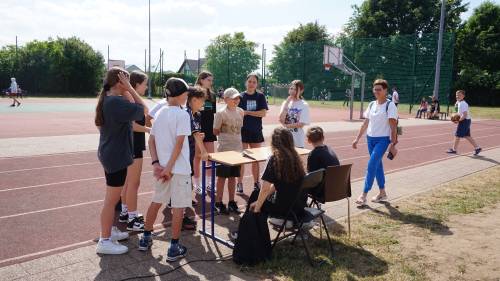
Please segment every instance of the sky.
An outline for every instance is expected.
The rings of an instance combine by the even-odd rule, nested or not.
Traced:
[[[263,43],[267,51],[267,59],[271,58],[272,45],[279,44],[287,32],[301,24],[317,21],[326,26],[331,35],[339,32],[352,14],[352,5],[361,4],[363,0],[254,0],[250,1],[240,0],[151,0],[151,47],[152,65],[156,65],[160,55],[160,48],[165,50],[163,69],[177,71],[183,60],[185,51],[188,58],[197,59],[199,49],[203,58],[206,46],[218,35],[226,33],[244,32],[247,39],[259,44],[258,54]],[[110,59],[118,59],[125,60],[126,64],[134,64],[144,69],[144,52],[148,47],[148,0],[1,0],[0,5],[0,46],[15,44],[15,37],[18,36],[18,44],[22,45],[34,39],[43,40],[49,38],[77,36],[107,57],[107,47],[110,47]],[[478,6],[483,0],[464,0],[469,3],[469,12],[462,14],[462,19],[468,18],[474,8]]]

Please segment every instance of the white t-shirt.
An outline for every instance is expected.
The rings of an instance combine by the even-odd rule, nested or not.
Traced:
[[[369,105],[367,109],[365,110],[364,115],[365,118],[369,119],[369,122],[367,131],[367,135],[371,137],[386,137],[391,135],[391,131],[388,119],[397,119],[398,117],[397,107],[395,106],[394,102],[390,102],[388,108],[386,105],[388,101],[379,105],[377,101],[372,101]],[[386,108],[388,109],[386,113]]]
[[[14,81],[11,82],[10,91],[12,93],[17,93],[18,91],[18,86],[16,82]]]
[[[185,136],[181,152],[176,161],[172,170],[172,174],[191,175],[191,169],[189,155],[189,150],[188,137],[191,133],[190,118],[189,113],[178,106],[170,106],[161,108],[157,113],[151,131],[151,135],[153,135],[155,139],[155,145],[160,166],[165,167],[171,156],[175,146],[177,136]]]
[[[305,125],[309,125],[310,121],[309,106],[306,101],[301,99],[301,100],[290,102],[289,101],[287,114],[285,120],[285,124],[303,123]],[[292,128],[294,129],[289,129],[293,135],[294,143],[296,147],[305,147],[305,134],[303,128]],[[282,102],[281,113],[285,107],[286,101]]]
[[[397,91],[393,91],[392,98],[392,102],[395,103],[399,103],[399,95]]]
[[[467,116],[466,119],[471,119],[471,116],[469,111],[469,107],[466,101],[465,100],[461,100],[463,101],[457,102],[458,112],[458,114],[462,117],[464,112],[467,112]]]
[[[162,99],[151,109],[150,110],[148,114],[151,118],[155,119],[157,117],[155,116],[159,110],[165,106],[168,106],[167,101],[166,99]]]

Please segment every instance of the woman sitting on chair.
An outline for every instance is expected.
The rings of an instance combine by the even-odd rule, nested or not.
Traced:
[[[255,190],[254,193],[258,193],[258,197],[255,202],[251,202],[253,198],[257,197],[257,194],[252,194],[249,204],[250,210],[257,213],[261,211],[273,217],[270,222],[275,225],[281,226],[286,216],[291,203],[296,200],[297,196],[300,191],[302,178],[304,177],[305,173],[302,161],[295,149],[292,133],[287,128],[276,128],[273,133],[271,142],[272,154],[268,160],[265,170],[262,176],[263,184],[260,190]],[[292,208],[299,219],[305,215],[304,208],[306,205],[306,196],[302,195]],[[293,221],[287,221],[286,228],[292,228],[294,223]]]

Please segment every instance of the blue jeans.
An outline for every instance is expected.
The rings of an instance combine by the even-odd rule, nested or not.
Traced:
[[[367,136],[368,149],[370,156],[368,163],[366,175],[365,180],[364,193],[368,193],[371,189],[375,178],[376,178],[379,189],[385,189],[385,179],[382,161],[384,155],[390,143],[390,137],[373,137]]]

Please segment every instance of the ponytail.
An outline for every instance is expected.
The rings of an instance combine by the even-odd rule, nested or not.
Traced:
[[[108,84],[105,84],[102,91],[100,93],[98,97],[98,102],[96,108],[95,120],[95,124],[97,127],[101,127],[104,125],[103,108],[104,97],[105,97],[107,91],[109,91],[109,87],[110,88]]]

